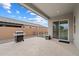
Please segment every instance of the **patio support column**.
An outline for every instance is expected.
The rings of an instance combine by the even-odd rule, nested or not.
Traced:
[[[52,38],[53,36],[53,25],[51,19],[49,19],[48,22],[48,36],[49,34]]]

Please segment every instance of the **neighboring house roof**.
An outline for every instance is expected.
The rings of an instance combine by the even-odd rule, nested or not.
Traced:
[[[46,27],[41,25],[28,22],[21,21],[14,19],[4,17],[0,17],[0,21],[3,22],[14,23],[26,25],[36,26],[43,27],[48,28]]]

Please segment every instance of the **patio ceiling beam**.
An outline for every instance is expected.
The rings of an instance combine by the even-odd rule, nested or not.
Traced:
[[[24,3],[20,5],[25,6],[23,7],[27,8],[40,16],[46,19],[50,19],[50,17],[43,12],[31,3]]]

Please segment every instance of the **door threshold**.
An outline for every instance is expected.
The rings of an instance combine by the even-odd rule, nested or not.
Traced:
[[[65,43],[69,44],[71,42],[67,41],[59,40],[59,42]]]

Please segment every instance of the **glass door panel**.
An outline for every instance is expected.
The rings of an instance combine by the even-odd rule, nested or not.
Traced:
[[[57,38],[58,40],[59,36],[59,21],[55,21],[57,22],[53,22],[53,38]]]
[[[59,39],[68,40],[68,21],[64,20],[66,21],[60,21],[59,26]]]

